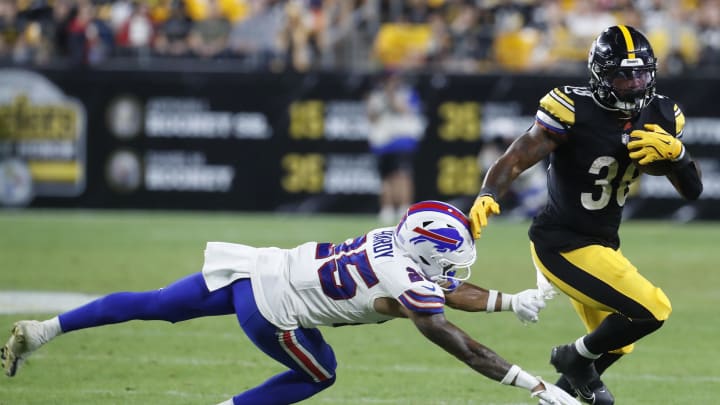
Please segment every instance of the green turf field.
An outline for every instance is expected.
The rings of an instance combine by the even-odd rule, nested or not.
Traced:
[[[53,211],[0,211],[0,290],[69,291],[100,294],[121,290],[152,290],[200,268],[206,240],[234,241],[261,246],[289,247],[307,240],[340,241],[375,226],[374,216],[325,216],[305,217],[257,214],[175,214]],[[261,353],[248,341],[232,316],[194,320],[174,325],[158,322],[135,322],[76,332],[60,337],[37,352],[15,378],[0,377],[0,405],[91,404],[214,404],[252,386],[283,369]],[[646,276],[663,288],[674,304],[674,314],[661,330],[643,340],[634,353],[612,368],[604,378],[620,404],[713,404],[720,394],[720,351],[716,350],[720,328],[720,272],[718,268],[720,223],[692,224],[629,222],[622,227],[623,251]],[[397,320],[381,325],[321,329],[338,356],[337,384],[305,403],[322,404],[533,404],[526,391],[501,385],[479,375],[424,339],[407,320]],[[450,310],[447,316],[480,341],[526,369],[554,381],[556,375],[547,361],[550,347],[576,339],[583,331],[566,298],[560,296],[549,302],[537,325],[523,326],[512,313],[466,314]],[[527,223],[508,222],[495,217],[480,242],[472,282],[510,292],[534,286],[535,279],[526,236]],[[0,315],[0,339],[4,342],[13,322],[27,317],[44,318],[55,314]]]

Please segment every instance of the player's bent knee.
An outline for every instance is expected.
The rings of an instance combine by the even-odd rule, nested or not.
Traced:
[[[664,321],[655,319],[632,319],[633,327],[636,333],[641,334],[639,335],[644,336],[654,332],[664,325]]]
[[[330,378],[324,379],[320,381],[313,381],[313,389],[315,393],[321,392],[322,391],[328,388],[334,384],[336,380],[336,376],[332,375]]]
[[[672,308],[671,303],[669,299],[663,291],[658,287],[655,292],[655,299],[652,305],[651,311],[656,320],[661,322],[667,320],[672,312]]]
[[[334,384],[336,380],[336,375],[331,375],[333,376],[328,379],[324,380],[318,383],[322,388],[320,389],[323,390],[327,388],[328,388]]]

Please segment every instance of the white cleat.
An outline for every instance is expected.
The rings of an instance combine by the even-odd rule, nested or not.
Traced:
[[[11,335],[7,342],[0,350],[0,360],[7,376],[12,377],[16,374],[18,369],[24,362],[31,353],[50,340],[46,333],[44,326],[41,322],[33,320],[16,321],[12,330]]]

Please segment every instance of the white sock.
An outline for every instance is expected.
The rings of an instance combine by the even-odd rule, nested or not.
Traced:
[[[232,398],[231,398],[227,400],[216,405],[234,405]]]
[[[59,319],[56,315],[56,317],[40,322],[42,323],[44,329],[46,337],[48,341],[53,338],[63,333],[60,324]]]
[[[589,351],[585,345],[584,340],[584,336],[579,338],[575,341],[575,346],[579,354],[584,357],[589,359],[593,359],[593,360],[598,358],[602,355],[600,354],[595,354]]]

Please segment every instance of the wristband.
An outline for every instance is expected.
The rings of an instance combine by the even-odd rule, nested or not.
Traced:
[[[496,303],[497,301],[497,297],[499,292],[496,290],[488,290],[488,297],[486,307],[486,312],[489,313],[495,312]]]
[[[514,386],[527,389],[529,391],[530,391],[541,383],[539,379],[524,371],[520,369],[520,371],[516,378]]]
[[[490,187],[483,187],[478,195],[478,197],[483,196],[489,196],[496,200],[497,191],[494,188]]]
[[[502,293],[501,298],[501,310],[503,311],[507,311],[512,309],[511,307],[512,299],[514,295],[515,294],[512,294]]]
[[[686,151],[685,146],[683,145],[681,145],[681,152],[677,158],[670,160],[675,163],[679,162],[685,157]]]
[[[692,158],[691,158],[689,153],[686,150],[684,144],[683,147],[681,154],[677,158],[672,160],[672,167],[676,170],[685,166],[691,162],[692,162]]]
[[[505,385],[511,385],[518,375],[522,370],[519,366],[515,365],[512,365],[506,374],[500,382]]]
[[[512,385],[517,387],[524,388],[530,391],[534,388],[539,384],[540,384],[540,380],[526,372],[516,365],[512,365],[506,374],[500,382],[505,385]]]

